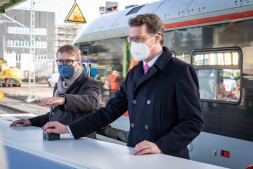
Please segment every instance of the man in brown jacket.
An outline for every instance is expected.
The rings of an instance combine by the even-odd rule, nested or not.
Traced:
[[[41,127],[45,124],[50,121],[57,121],[66,125],[67,125],[89,114],[93,111],[97,110],[99,103],[99,86],[98,82],[91,78],[86,75],[81,66],[81,54],[80,50],[76,47],[72,45],[65,45],[58,49],[57,54],[56,52],[57,58],[58,70],[60,74],[58,81],[55,86],[54,91],[54,95],[41,101],[39,104],[43,106],[51,106],[50,110],[47,114],[28,119],[21,119],[13,122],[10,126],[13,127],[20,123],[23,127],[30,126],[36,126]],[[87,137],[95,138],[95,133],[93,133]]]

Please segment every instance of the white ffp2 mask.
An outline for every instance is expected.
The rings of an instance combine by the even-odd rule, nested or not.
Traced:
[[[150,53],[150,51],[153,47],[155,44],[149,49],[149,47],[145,44],[149,41],[156,36],[156,35],[154,36],[145,42],[143,43],[131,42],[131,48],[130,52],[133,57],[135,61],[141,61],[145,60],[149,57]]]

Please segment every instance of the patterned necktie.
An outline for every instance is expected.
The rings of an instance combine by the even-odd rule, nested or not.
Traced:
[[[146,73],[149,69],[150,68],[147,63],[146,65],[145,63],[144,68],[144,72]]]

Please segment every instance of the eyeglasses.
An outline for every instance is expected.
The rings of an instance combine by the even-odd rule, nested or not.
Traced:
[[[144,39],[144,38],[140,36],[136,36],[134,37],[127,37],[128,44],[129,43],[131,43],[133,41],[139,43],[141,43]]]
[[[72,65],[74,61],[78,61],[80,60],[76,60],[68,59],[64,60],[58,59],[60,60],[56,60],[56,62],[58,65],[62,65],[64,63],[68,65]]]
[[[145,38],[147,34],[146,35],[145,34],[143,38],[142,36],[128,37],[126,38],[129,44],[130,42],[130,45],[132,41],[133,41],[137,43],[141,43],[144,42]],[[152,37],[154,37],[158,35],[160,34],[156,34]],[[150,40],[152,38],[151,36]]]

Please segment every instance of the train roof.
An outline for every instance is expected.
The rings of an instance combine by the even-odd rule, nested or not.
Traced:
[[[128,22],[129,18],[135,17],[137,15],[147,13],[153,13],[159,16],[162,20],[164,24],[165,29],[168,30],[183,28],[188,27],[197,26],[205,24],[211,24],[231,21],[232,20],[242,20],[246,18],[253,18],[253,0],[196,0],[165,0],[130,8],[124,10],[102,15],[94,21],[88,25],[85,25],[83,29],[79,33],[75,39],[73,43],[74,44],[98,40],[113,38],[128,36],[128,28],[129,30]]]

